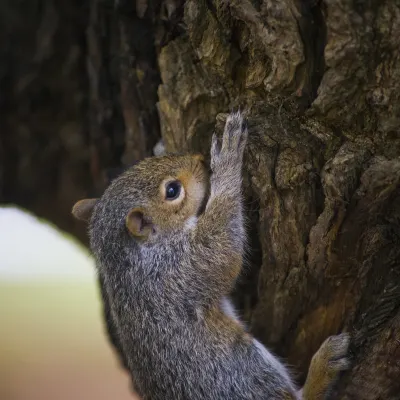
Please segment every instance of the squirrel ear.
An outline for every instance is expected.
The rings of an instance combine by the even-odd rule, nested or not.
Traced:
[[[146,219],[142,210],[138,208],[132,208],[129,212],[126,218],[126,222],[125,223],[127,228],[132,235],[137,238],[146,239],[152,231],[152,224]]]
[[[79,201],[73,206],[72,213],[75,218],[79,220],[86,221],[86,222],[90,219],[94,206],[96,203],[98,199],[94,198],[96,199],[84,199]]]

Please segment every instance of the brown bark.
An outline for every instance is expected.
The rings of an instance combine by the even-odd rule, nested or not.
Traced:
[[[255,335],[301,371],[303,380],[311,355],[328,335],[347,330],[353,333],[352,351],[355,366],[341,378],[334,399],[400,399],[400,54],[398,42],[400,35],[400,3],[395,0],[356,1],[344,0],[234,0],[98,1],[77,2],[33,0],[25,7],[10,0],[0,6],[1,101],[0,200],[24,206],[85,240],[85,229],[72,221],[68,211],[76,199],[101,193],[112,171],[148,156],[161,134],[168,151],[200,151],[207,154],[213,129],[221,130],[224,115],[231,107],[241,105],[248,109],[250,136],[246,157],[246,202],[249,214],[252,257],[235,296]]]

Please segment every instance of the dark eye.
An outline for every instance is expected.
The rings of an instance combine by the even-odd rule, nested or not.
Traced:
[[[169,200],[173,200],[179,197],[181,190],[181,185],[179,181],[175,181],[168,183],[166,186],[166,199]]]

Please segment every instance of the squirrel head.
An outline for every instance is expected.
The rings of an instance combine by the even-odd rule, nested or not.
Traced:
[[[87,221],[99,218],[106,220],[115,227],[123,224],[125,229],[138,241],[145,241],[164,233],[181,229],[202,211],[208,196],[209,184],[209,176],[202,155],[185,155],[181,156],[165,156],[148,158],[135,165],[113,181],[100,199],[86,199],[78,201],[73,207],[72,214],[78,219]]]

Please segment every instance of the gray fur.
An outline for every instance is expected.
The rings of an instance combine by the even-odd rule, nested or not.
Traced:
[[[221,148],[215,139],[212,151],[212,162],[211,193],[206,210],[199,218],[196,224],[189,224],[187,229],[160,235],[155,243],[151,241],[139,244],[131,238],[125,228],[125,216],[143,194],[144,183],[134,181],[134,168],[116,179],[95,206],[90,225],[91,246],[107,292],[122,344],[137,390],[143,399],[162,400],[171,399],[281,399],[283,392],[294,392],[294,386],[274,363],[268,363],[252,341],[245,341],[239,331],[237,340],[227,340],[224,332],[212,332],[203,316],[209,308],[220,302],[223,296],[228,294],[234,283],[224,278],[232,253],[242,257],[245,240],[242,211],[242,201],[240,197],[242,160],[247,131],[240,114],[236,113],[228,117]]]
[[[193,400],[214,399],[247,400],[296,398],[296,389],[283,365],[259,343],[249,336],[235,318],[233,309],[224,300],[232,289],[242,261],[245,244],[241,191],[243,153],[247,137],[247,129],[240,112],[228,116],[221,144],[214,135],[211,153],[212,171],[210,196],[204,213],[186,222],[184,230],[181,225],[167,232],[157,232],[147,241],[139,242],[132,238],[125,226],[125,219],[131,208],[145,205],[155,195],[141,172],[141,164],[136,165],[114,181],[95,206],[90,223],[91,247],[95,256],[98,273],[102,276],[104,295],[108,301],[113,324],[118,332],[119,343],[133,378],[136,389],[143,400]],[[147,161],[146,168],[157,170],[157,163],[174,163],[174,157],[155,157]]]

